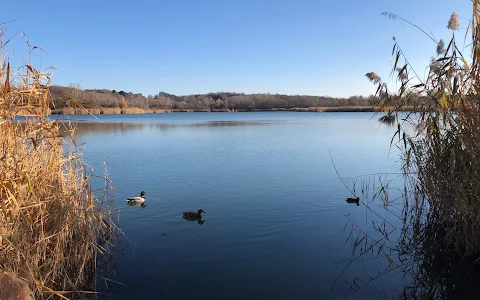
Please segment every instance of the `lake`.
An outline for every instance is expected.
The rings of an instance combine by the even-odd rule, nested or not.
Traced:
[[[97,120],[90,116],[59,116],[78,121],[77,138],[88,164],[92,166],[96,175],[103,175],[105,163],[115,190],[115,202],[120,211],[120,226],[132,244],[116,256],[114,273],[110,278],[124,285],[110,284],[113,299],[344,299],[375,299],[381,296],[392,298],[404,282],[403,274],[391,272],[353,293],[351,287],[385,269],[389,264],[384,258],[350,261],[353,257],[351,242],[346,241],[352,225],[347,225],[347,215],[368,231],[365,206],[345,203],[345,199],[352,196],[337,175],[331,159],[342,177],[394,172],[398,169],[396,152],[390,150],[390,141],[396,129],[380,125],[373,113],[328,113],[255,112],[251,113],[186,113],[127,115],[100,115]],[[203,224],[182,219],[182,211],[196,211],[201,208],[206,211]],[[139,195],[141,191],[147,192],[146,206],[126,206],[126,198]],[[382,202],[371,204],[381,211]],[[357,182],[356,189],[361,197],[361,188]]]

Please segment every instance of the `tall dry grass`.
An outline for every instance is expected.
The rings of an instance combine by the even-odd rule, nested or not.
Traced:
[[[389,91],[386,84],[374,72],[367,74],[370,80],[379,85],[377,91],[383,106],[390,106],[390,115],[395,116],[398,122],[398,129],[396,133],[403,155],[403,168],[406,174],[415,174],[412,195],[421,195],[428,205],[429,218],[449,229],[445,233],[445,237],[457,250],[466,255],[480,255],[480,236],[478,232],[480,225],[480,160],[477,155],[480,151],[480,99],[478,93],[480,88],[480,0],[473,0],[472,5],[472,16],[466,33],[459,34],[460,39],[470,36],[471,40],[466,41],[467,49],[459,49],[456,32],[459,28],[460,18],[453,12],[447,23],[452,35],[448,43],[429,35],[430,39],[435,42],[436,52],[429,65],[429,72],[426,78],[421,78],[408,62],[399,44],[395,41],[393,52],[395,56],[395,64],[392,70],[401,86],[395,95]],[[398,113],[407,105],[414,105],[417,113],[402,115]],[[413,103],[412,98],[422,97],[427,100],[419,103]],[[384,14],[392,18],[399,17],[392,14]],[[403,101],[392,101],[399,96]],[[416,129],[413,133],[408,127],[412,127]],[[404,64],[400,65],[400,60],[405,60]],[[466,50],[470,55],[464,56]]]
[[[84,163],[81,154],[76,151],[72,143],[59,136],[60,124],[52,121],[46,117],[49,112],[48,89],[50,79],[48,74],[40,72],[30,65],[22,66],[17,73],[13,73],[7,55],[2,52],[0,64],[0,245],[0,272],[9,272],[17,274],[28,280],[37,299],[49,299],[54,295],[59,298],[75,297],[79,293],[95,291],[97,263],[110,254],[113,248],[113,239],[116,231],[108,205],[95,197],[90,187],[88,169]],[[0,50],[5,48],[8,43],[0,43]],[[19,112],[26,117],[19,120]]]
[[[124,114],[143,114],[144,112],[144,110],[140,108],[134,107],[123,107],[125,108],[121,108],[121,113]]]
[[[121,109],[116,107],[114,108],[101,108],[100,110],[100,114],[121,114]]]
[[[402,166],[401,176],[388,174],[403,181],[403,189],[392,188],[392,179],[387,180],[379,174],[375,182],[380,182],[371,200],[364,193],[371,183],[360,177],[367,183],[361,184],[362,202],[367,212],[365,224],[372,222],[372,228],[356,224],[351,219],[352,230],[347,238],[352,240],[353,250],[356,254],[355,259],[368,257],[384,256],[388,265],[385,271],[368,277],[355,287],[355,291],[369,284],[380,276],[393,272],[405,274],[405,286],[399,290],[399,299],[478,299],[477,285],[480,278],[480,160],[478,156],[480,150],[480,0],[472,0],[472,15],[466,26],[466,32],[458,33],[461,18],[454,12],[445,24],[451,31],[451,37],[445,42],[422,30],[433,43],[431,49],[437,53],[428,64],[428,74],[424,78],[411,66],[399,43],[394,42],[393,54],[395,62],[391,73],[400,85],[399,91],[391,91],[377,73],[372,72],[365,74],[377,87],[378,104],[388,111],[380,121],[387,123],[394,121],[397,129],[390,143],[399,149]],[[373,203],[375,199],[382,199],[386,208],[380,213],[376,211]],[[384,13],[387,17],[413,24],[394,14]],[[390,206],[391,201],[398,201],[404,208]],[[414,106],[414,113],[403,112],[407,106]]]

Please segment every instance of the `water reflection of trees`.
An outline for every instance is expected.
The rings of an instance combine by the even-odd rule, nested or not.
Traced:
[[[105,134],[116,133],[120,133],[137,130],[152,130],[167,131],[185,128],[195,128],[218,127],[230,127],[253,126],[262,126],[281,123],[279,121],[206,121],[208,122],[188,123],[134,123],[120,122],[116,123],[110,122],[106,123],[100,122],[78,122],[72,123],[76,135],[81,136],[86,134],[97,133]],[[61,127],[61,132],[64,136],[67,132],[72,130],[68,124],[69,123],[64,123]]]

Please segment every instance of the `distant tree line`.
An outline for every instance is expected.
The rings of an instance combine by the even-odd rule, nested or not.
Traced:
[[[153,95],[145,96],[139,93],[103,89],[89,90],[83,90],[77,87],[50,86],[50,92],[52,109],[59,109],[76,103],[80,103],[86,107],[136,107],[144,109],[186,109],[201,110],[224,109],[236,110],[240,109],[244,110],[265,109],[282,108],[286,109],[297,108],[320,107],[361,106],[373,106],[377,100],[374,96],[365,97],[361,96],[354,96],[347,98],[336,98],[324,96],[291,95],[273,94],[251,94],[224,92],[178,96],[163,92]]]

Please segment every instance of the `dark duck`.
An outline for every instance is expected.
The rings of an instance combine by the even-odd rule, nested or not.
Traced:
[[[183,212],[182,214],[183,218],[188,219],[201,219],[202,217],[202,213],[204,213],[206,212],[202,209],[201,209],[197,211],[199,212]]]
[[[360,198],[358,197],[354,198],[347,198],[346,201],[348,203],[357,204],[357,206],[359,206],[359,202]]]

